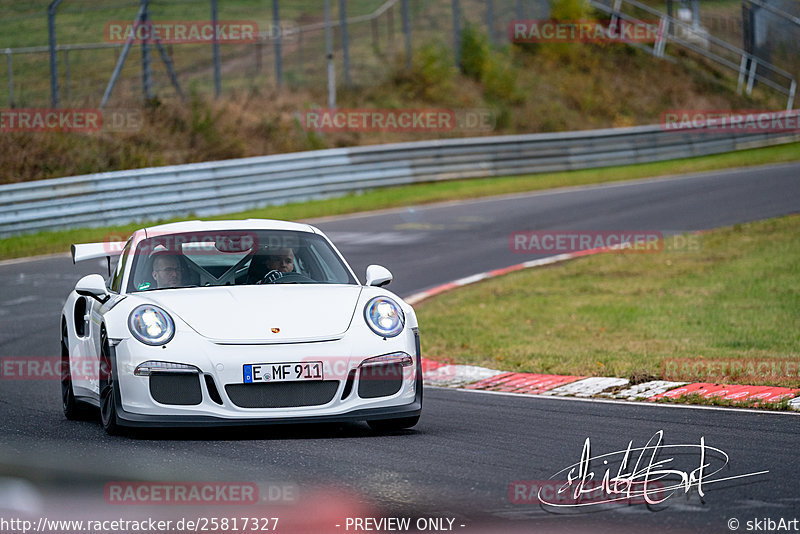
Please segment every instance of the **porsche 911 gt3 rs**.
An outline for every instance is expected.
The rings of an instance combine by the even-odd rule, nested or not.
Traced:
[[[109,277],[93,274],[80,279],[67,299],[61,316],[62,398],[66,418],[79,418],[87,404],[99,407],[102,425],[108,433],[118,433],[124,427],[161,427],[339,421],[365,421],[378,430],[407,428],[417,424],[423,405],[418,323],[412,307],[383,287],[393,279],[387,268],[370,264],[363,286],[339,252],[321,231],[310,225],[279,221],[249,220],[212,222],[196,221],[168,224],[136,230],[126,243],[94,243],[72,245],[73,262],[107,257]]]

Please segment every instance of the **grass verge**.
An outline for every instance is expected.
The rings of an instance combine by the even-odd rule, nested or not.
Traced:
[[[716,155],[633,165],[509,177],[447,181],[381,189],[330,199],[275,206],[204,219],[270,218],[288,220],[297,220],[442,201],[464,199],[569,186],[576,186],[641,178],[706,171],[800,160],[800,142],[776,146],[746,150]],[[114,235],[118,239],[125,238],[145,223],[137,223],[121,226],[34,233],[0,239],[0,259],[7,259],[68,251],[70,243],[103,241]],[[188,218],[177,218],[170,221],[186,220]]]
[[[656,253],[610,253],[595,255],[545,268],[522,271],[449,292],[416,305],[423,331],[424,354],[446,357],[454,362],[512,371],[568,375],[634,377],[639,376],[662,377],[667,365],[681,358],[694,362],[771,362],[753,373],[712,368],[704,376],[692,376],[697,381],[800,387],[800,240],[800,214],[730,227],[702,234],[696,251],[664,251]],[[775,372],[772,361],[780,362]]]

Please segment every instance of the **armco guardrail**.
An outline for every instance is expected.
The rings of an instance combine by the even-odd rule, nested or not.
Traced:
[[[454,179],[503,176],[637,163],[726,152],[800,140],[797,128],[792,133],[714,133],[700,128],[672,130],[658,125],[574,132],[441,140],[325,150],[68,177],[0,186],[0,237],[42,230],[98,226],[164,219],[191,215],[202,217],[315,198],[321,198],[385,186]]]

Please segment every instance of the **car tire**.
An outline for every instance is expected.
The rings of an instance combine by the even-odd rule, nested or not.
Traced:
[[[65,417],[69,420],[80,420],[85,419],[87,410],[85,405],[75,398],[72,385],[70,364],[68,343],[69,341],[66,321],[62,322],[61,351],[61,384],[62,406]]]
[[[116,392],[116,383],[114,379],[111,364],[110,347],[104,325],[101,329],[101,347],[99,391],[100,393],[100,412],[101,424],[106,433],[110,435],[121,435],[121,429],[117,423],[116,404],[115,400]]]
[[[417,416],[401,418],[376,420],[369,420],[367,422],[371,429],[377,431],[390,431],[407,429],[416,425],[420,418],[419,414]]]

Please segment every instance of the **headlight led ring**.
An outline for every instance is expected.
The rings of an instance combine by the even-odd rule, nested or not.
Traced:
[[[404,327],[405,318],[401,308],[398,304],[388,297],[375,297],[368,302],[364,311],[365,320],[369,327],[378,335],[384,337],[394,337],[400,334]]]
[[[128,319],[128,325],[131,332],[136,339],[145,344],[153,346],[163,345],[169,342],[174,335],[175,331],[174,322],[168,313],[157,306],[147,304],[139,306],[132,311]]]

